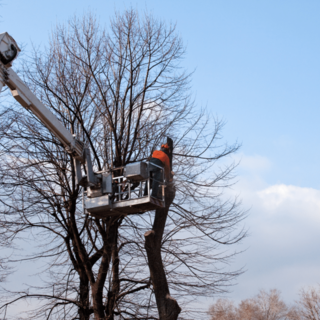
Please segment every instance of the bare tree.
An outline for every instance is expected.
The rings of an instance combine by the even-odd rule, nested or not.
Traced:
[[[107,30],[102,30],[92,16],[70,21],[67,27],[59,26],[53,33],[48,50],[40,53],[36,51],[25,72],[26,80],[46,106],[51,109],[70,131],[92,149],[96,171],[110,169],[148,158],[166,137],[171,136],[173,143],[172,163],[175,174],[174,183],[168,185],[166,193],[166,208],[137,215],[110,216],[103,219],[90,218],[82,212],[82,189],[75,183],[75,169],[71,158],[56,139],[31,113],[11,104],[1,116],[2,123],[13,123],[8,129],[0,128],[1,148],[0,184],[3,191],[0,196],[2,232],[6,239],[27,238],[32,236],[38,244],[36,253],[22,258],[47,261],[46,280],[42,288],[10,293],[14,296],[2,305],[2,311],[19,299],[35,298],[42,303],[26,317],[45,319],[75,319],[88,320],[92,314],[97,319],[164,319],[194,319],[190,302],[199,297],[225,291],[240,271],[230,271],[223,266],[234,253],[225,254],[221,247],[238,243],[246,233],[237,227],[244,217],[236,201],[223,198],[223,190],[231,183],[233,164],[227,165],[224,159],[238,149],[238,145],[224,145],[220,135],[223,124],[195,108],[189,92],[190,74],[185,73],[180,64],[184,54],[184,47],[173,26],[168,26],[150,16],[139,18],[135,11],[130,10],[116,16]]]
[[[255,298],[251,299],[246,299],[240,302],[239,307],[238,305],[237,319],[249,320],[260,319],[261,315],[261,311],[258,304],[256,302]]]
[[[285,303],[280,298],[280,291],[276,289],[273,289],[268,292],[261,290],[255,299],[255,302],[258,306],[261,314],[259,318],[262,320],[278,320],[285,319],[288,311],[288,309]]]
[[[319,320],[320,318],[320,290],[319,285],[317,288],[313,287],[311,287],[307,289],[302,289],[300,293],[300,299],[298,303],[299,309],[299,315],[301,320]]]
[[[211,316],[211,320],[300,320],[299,313],[296,307],[288,307],[284,301],[280,297],[280,291],[273,289],[268,292],[262,289],[257,295],[250,299],[242,300],[236,308],[230,300],[217,300],[211,307],[208,314]]]
[[[237,320],[238,318],[238,311],[235,306],[233,302],[227,299],[219,299],[210,307],[209,311],[209,315],[212,317],[209,319],[216,320]],[[245,319],[247,318],[242,318]]]

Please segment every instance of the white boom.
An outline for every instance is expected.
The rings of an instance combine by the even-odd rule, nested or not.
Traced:
[[[15,72],[11,68],[7,70],[7,74],[8,79],[6,84],[10,89],[14,98],[24,107],[31,110],[41,121],[59,140],[63,144],[67,151],[73,154],[77,159],[82,160],[83,158],[83,147],[81,143],[75,139],[75,138],[63,125],[56,117],[53,113],[44,106],[31,91],[23,82]]]
[[[1,63],[0,87],[1,90],[5,83],[10,89],[13,96],[23,107],[32,111],[51,132],[55,135],[68,151],[74,155],[76,159],[82,161],[83,157],[83,147],[81,143],[75,139],[75,138],[63,125],[50,110],[49,110],[42,104],[21,79],[11,68],[11,63],[17,56],[20,49],[12,38],[6,33],[0,34],[0,55]]]
[[[14,39],[7,33],[0,33],[0,92],[5,84],[8,86],[14,98],[25,108],[31,111],[60,141],[68,152],[73,155],[77,174],[76,179],[79,184],[84,183],[93,188],[100,187],[99,177],[93,171],[90,154],[90,150],[88,148],[84,148],[83,143],[76,139],[64,126],[51,111],[47,109],[44,105],[31,91],[16,73],[11,69],[12,63],[19,54],[20,50]],[[82,177],[81,168],[81,163],[86,165],[87,173],[86,177]]]

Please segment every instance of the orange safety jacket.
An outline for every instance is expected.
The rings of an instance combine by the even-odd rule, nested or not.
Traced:
[[[169,182],[170,180],[170,160],[167,154],[164,152],[160,150],[155,150],[152,155],[152,158],[154,158],[158,159],[163,163],[164,167],[166,181]]]

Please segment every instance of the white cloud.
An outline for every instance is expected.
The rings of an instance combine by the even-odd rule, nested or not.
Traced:
[[[249,297],[257,293],[261,289],[277,288],[281,290],[286,301],[293,303],[298,297],[299,290],[302,286],[313,285],[320,283],[320,275],[319,271],[320,257],[318,246],[320,239],[320,191],[316,189],[284,184],[267,185],[261,176],[265,171],[270,169],[272,165],[268,159],[258,156],[244,157],[241,166],[246,170],[242,176],[238,177],[239,183],[231,190],[242,198],[244,209],[249,209],[249,215],[245,223],[249,229],[249,236],[238,249],[248,249],[238,256],[235,263],[236,267],[246,266],[247,272],[238,278],[238,284],[233,290],[229,297],[238,301]]]
[[[263,190],[257,192],[257,197],[261,200],[261,204],[267,213],[272,214],[278,213],[279,214],[289,214],[293,218],[314,219],[314,222],[320,222],[320,191],[310,188],[305,188],[289,185],[280,184],[271,186]]]

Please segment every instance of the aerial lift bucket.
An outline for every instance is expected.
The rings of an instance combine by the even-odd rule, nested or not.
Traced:
[[[138,162],[127,165],[125,168],[117,168],[113,170],[115,172],[123,169],[123,175],[117,175],[111,178],[111,173],[109,176],[109,181],[112,185],[108,189],[105,185],[104,188],[110,190],[109,194],[105,194],[97,197],[87,197],[85,201],[85,213],[91,216],[99,218],[104,218],[113,215],[119,215],[140,214],[152,210],[165,207],[165,196],[164,173],[164,168],[148,162]],[[152,176],[151,178],[152,167],[158,167],[158,169],[162,171],[162,181],[153,181]],[[152,196],[151,190],[153,185],[159,184],[157,196]]]
[[[20,49],[15,41],[9,34],[5,32],[0,34],[0,93],[4,85],[6,74],[6,69],[12,66],[13,59],[14,60],[15,60],[21,50]]]

